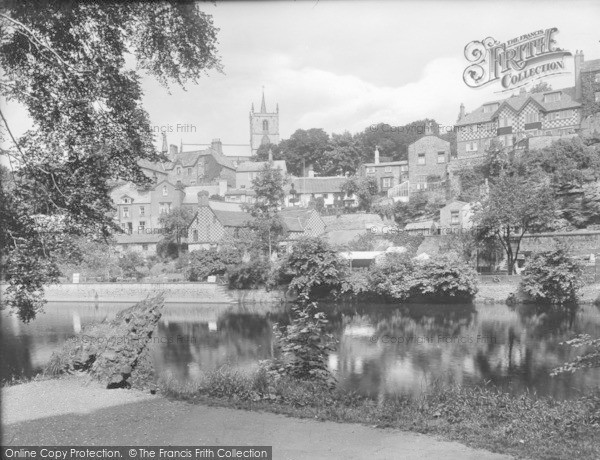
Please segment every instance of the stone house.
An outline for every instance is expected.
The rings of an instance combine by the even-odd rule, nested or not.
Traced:
[[[239,163],[235,173],[235,183],[234,187],[238,189],[251,189],[253,186],[252,182],[265,167],[270,162],[266,161],[260,161],[258,162],[249,161],[245,162]],[[287,167],[285,161],[281,160],[271,161],[272,168],[281,170],[285,177],[287,174]]]
[[[447,178],[447,166],[450,159],[450,143],[433,134],[433,128],[430,122],[426,127],[426,135],[408,146],[408,174],[410,186],[410,193],[434,187],[444,183]]]
[[[167,180],[163,180],[149,187],[141,187],[129,182],[120,184],[113,188],[110,194],[112,200],[116,208],[116,220],[124,232],[130,234],[143,234],[160,233],[161,227],[159,220],[160,216],[182,205],[184,196],[184,191]]]
[[[386,193],[391,189],[403,183],[409,179],[409,166],[408,161],[390,161],[380,162],[379,149],[375,148],[374,163],[365,163],[360,170],[360,174],[364,177],[375,177],[380,191]]]
[[[442,234],[446,233],[450,233],[464,229],[468,229],[472,228],[472,217],[473,215],[472,206],[468,203],[456,200],[449,203],[440,209],[440,227]]]

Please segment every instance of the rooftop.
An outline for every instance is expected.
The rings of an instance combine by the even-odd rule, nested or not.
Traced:
[[[428,230],[432,228],[433,227],[437,226],[436,222],[432,220],[426,220],[428,221],[412,222],[407,224],[404,228],[404,230]]]
[[[237,172],[258,172],[264,169],[268,162],[266,161],[247,161],[238,163]],[[273,167],[281,170],[287,172],[287,168],[286,164],[284,160],[273,160]]]
[[[340,193],[343,185],[347,180],[347,178],[342,176],[331,176],[327,177],[292,177],[290,186],[298,193],[302,194],[325,193]]]
[[[133,233],[131,234],[119,234],[115,235],[115,239],[117,244],[147,244],[156,243],[160,242],[163,238],[163,234],[149,233]]]

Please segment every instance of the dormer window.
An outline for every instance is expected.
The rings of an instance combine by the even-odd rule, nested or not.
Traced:
[[[544,94],[544,102],[547,103],[556,102],[560,101],[561,97],[561,93],[559,92],[552,92],[554,93],[550,93]]]
[[[122,199],[122,203],[125,204],[130,204],[132,203],[132,199],[128,197],[123,197]]]
[[[492,104],[487,104],[483,105],[483,113],[490,113],[494,112],[498,109],[499,105],[499,103],[490,103]]]

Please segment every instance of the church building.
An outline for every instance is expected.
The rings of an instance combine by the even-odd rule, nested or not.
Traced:
[[[255,155],[260,145],[269,143],[276,144],[280,143],[279,126],[279,108],[277,103],[275,112],[268,112],[266,106],[264,92],[263,88],[261,105],[259,113],[254,111],[254,104],[252,104],[249,117],[250,121],[250,139],[251,155]]]

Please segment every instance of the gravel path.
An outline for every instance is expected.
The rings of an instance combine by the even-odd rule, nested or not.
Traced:
[[[33,382],[2,389],[2,410],[3,445],[180,445],[273,445],[274,459],[329,459],[388,459],[503,460],[511,457],[468,448],[458,443],[441,441],[433,437],[390,429],[379,429],[358,425],[290,418],[275,414],[210,407],[174,401],[133,390],[106,390],[82,377],[72,377],[67,379]]]

